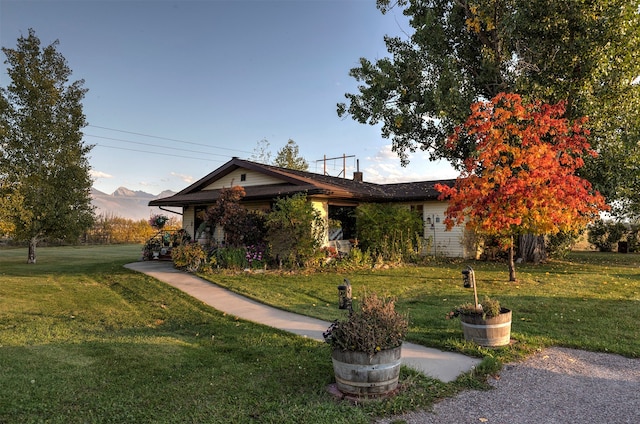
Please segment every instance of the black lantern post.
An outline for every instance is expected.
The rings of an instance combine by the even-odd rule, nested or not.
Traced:
[[[351,285],[349,280],[345,278],[344,280],[345,284],[343,285],[339,285],[338,287],[339,305],[339,309],[349,310],[349,312],[352,312],[352,290]]]
[[[474,292],[475,307],[478,309],[478,300],[475,276],[473,269],[468,265],[467,268],[462,271],[463,286],[466,288],[473,288]]]

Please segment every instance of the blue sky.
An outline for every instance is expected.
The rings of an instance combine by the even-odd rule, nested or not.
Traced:
[[[83,79],[88,92],[83,103],[89,126],[84,129],[86,143],[95,144],[90,159],[96,189],[110,193],[120,186],[155,194],[167,189],[178,191],[222,165],[233,156],[249,159],[262,139],[268,140],[273,155],[292,138],[313,172],[323,173],[322,159],[348,155],[346,176],[351,178],[357,160],[367,182],[399,182],[456,177],[456,173],[445,163],[434,163],[422,152],[412,155],[410,166],[403,168],[378,128],[337,117],[335,104],[344,100],[344,92],[356,92],[357,82],[347,74],[361,56],[372,60],[387,56],[383,35],[404,36],[412,29],[399,9],[383,15],[375,8],[375,0],[289,0],[237,1],[97,0],[58,1],[0,0],[0,45],[14,49],[18,37],[33,28],[44,46],[59,39],[58,51],[64,55],[73,72],[72,80]],[[327,162],[328,174],[337,176],[342,170],[342,160]],[[0,85],[9,84],[3,64]]]

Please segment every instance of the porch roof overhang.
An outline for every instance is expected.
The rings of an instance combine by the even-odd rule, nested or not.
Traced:
[[[278,184],[274,185],[252,186],[244,187],[245,194],[241,202],[264,201],[271,201],[278,198],[291,196],[299,193],[303,193],[310,197],[317,196],[343,200],[354,199],[354,194],[343,190],[332,190],[311,185],[299,185]],[[166,198],[156,199],[149,202],[149,206],[181,206],[204,205],[215,203],[220,196],[221,190],[204,190],[190,193],[178,193],[172,196]]]

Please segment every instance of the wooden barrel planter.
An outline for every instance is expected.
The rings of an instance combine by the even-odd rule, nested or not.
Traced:
[[[500,315],[491,318],[483,319],[481,315],[469,315],[461,314],[460,316],[465,340],[472,341],[482,346],[494,347],[506,345],[510,343],[510,336],[512,317],[512,311],[502,307]]]
[[[372,356],[363,352],[344,351],[337,349],[333,350],[332,359],[337,388],[341,393],[359,396],[379,396],[388,394],[397,388],[401,362],[401,346],[381,351]]]

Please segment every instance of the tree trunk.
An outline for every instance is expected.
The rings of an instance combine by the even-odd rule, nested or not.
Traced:
[[[546,249],[544,240],[544,236],[536,236],[530,234],[526,235],[521,235],[519,238],[519,254],[524,262],[540,263],[542,261],[546,260]]]
[[[509,249],[509,260],[508,258],[509,266],[509,281],[513,282],[517,281],[516,276],[515,270],[514,253],[514,247],[513,236],[511,245]]]
[[[27,263],[30,264],[35,264],[36,262],[36,250],[37,242],[38,242],[37,238],[32,238],[29,240],[28,251],[28,258]]]

